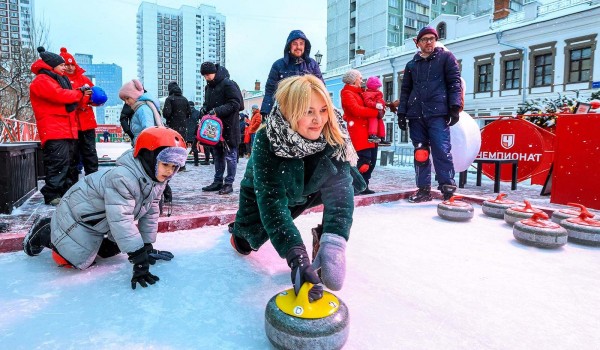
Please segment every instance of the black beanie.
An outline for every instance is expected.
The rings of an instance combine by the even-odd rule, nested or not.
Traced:
[[[46,51],[44,47],[38,47],[37,50],[42,60],[52,68],[54,68],[63,63],[65,63],[64,59],[59,55]]]
[[[201,75],[212,74],[217,72],[217,68],[215,64],[207,61],[207,62],[202,63],[201,68]]]

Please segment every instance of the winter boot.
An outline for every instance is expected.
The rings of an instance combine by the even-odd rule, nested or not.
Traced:
[[[443,200],[445,201],[450,199],[454,194],[454,193],[456,190],[456,186],[446,184],[448,185],[442,185],[441,187],[441,191],[443,196]]]
[[[314,261],[320,247],[320,239],[323,233],[323,227],[320,223],[317,227],[311,229],[313,239],[312,248],[313,248],[312,253],[312,260]]]
[[[251,248],[248,242],[244,239],[236,236],[232,234],[230,240],[230,242],[232,246],[239,254],[244,255],[249,255],[252,251],[256,251],[255,250]]]
[[[366,195],[373,194],[376,192],[372,190],[367,186],[364,191],[359,194]]]
[[[368,142],[373,143],[380,143],[381,141],[381,139],[375,135],[369,135],[368,138]]]
[[[408,201],[412,203],[417,203],[431,201],[432,197],[430,191],[430,187],[419,187],[418,191],[412,195],[408,198]]]
[[[50,228],[51,217],[41,217],[36,220],[26,236],[25,237],[23,243],[23,248],[26,254],[30,256],[35,256],[40,254],[44,248],[50,248],[51,238],[51,226]]]
[[[222,188],[219,190],[218,194],[221,195],[229,194],[233,192],[232,184],[224,184]]]
[[[223,187],[223,183],[215,182],[214,182],[210,185],[202,188],[202,191],[210,192],[219,191]]]

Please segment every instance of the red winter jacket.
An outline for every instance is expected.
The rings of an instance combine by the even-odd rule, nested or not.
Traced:
[[[32,64],[31,70],[36,76],[30,85],[30,98],[41,142],[43,147],[47,140],[68,139],[78,139],[77,123],[75,111],[67,112],[65,104],[78,103],[82,99],[83,93],[78,90],[70,90],[62,88],[57,80],[46,74],[40,73],[40,70],[45,69],[52,72],[52,68],[40,59]]]
[[[256,133],[261,124],[262,120],[262,117],[259,110],[256,110],[253,114],[251,120],[249,128],[249,133],[252,134]]]
[[[84,95],[83,99],[80,102],[76,110],[76,114],[78,125],[78,130],[83,131],[97,128],[97,123],[92,107],[89,103],[90,97],[89,95]],[[90,87],[94,86],[91,80],[84,75],[85,70],[78,66],[77,65],[74,74],[70,75],[66,75],[69,79],[72,85],[73,89],[77,89],[86,84]]]
[[[340,94],[341,98],[342,107],[344,111],[344,119],[347,123],[347,126],[352,143],[357,152],[365,149],[374,148],[377,144],[368,142],[368,118],[377,118],[379,110],[366,107],[362,98],[362,89],[358,87],[346,84],[342,89]]]

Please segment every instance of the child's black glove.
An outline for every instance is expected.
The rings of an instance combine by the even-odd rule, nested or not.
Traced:
[[[146,288],[148,284],[155,284],[155,282],[159,280],[158,276],[153,275],[149,271],[149,261],[148,254],[145,247],[143,247],[138,250],[134,252],[128,254],[129,260],[133,265],[133,276],[131,280],[131,288],[135,290],[138,282],[142,287]]]
[[[152,244],[150,243],[143,244],[148,254],[148,258],[150,266],[155,264],[157,260],[162,260],[169,261],[174,258],[174,255],[170,252],[166,251],[162,251],[154,249]]]
[[[291,278],[296,295],[297,295],[304,282],[310,282],[314,285],[309,292],[309,300],[313,301],[321,299],[323,296],[323,287],[320,285],[321,281],[319,277],[312,267],[304,245],[299,245],[291,248],[286,254],[286,258],[288,265],[291,269]]]
[[[401,130],[406,131],[407,129],[407,122],[406,115],[403,113],[399,113],[397,114],[398,118],[398,125]]]

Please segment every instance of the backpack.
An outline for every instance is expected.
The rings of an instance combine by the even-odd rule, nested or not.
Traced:
[[[224,139],[222,135],[223,130],[223,126],[222,122],[219,118],[214,115],[207,114],[201,118],[199,124],[197,133],[196,138],[200,144],[210,146],[214,146],[218,144],[222,141],[224,142]]]

